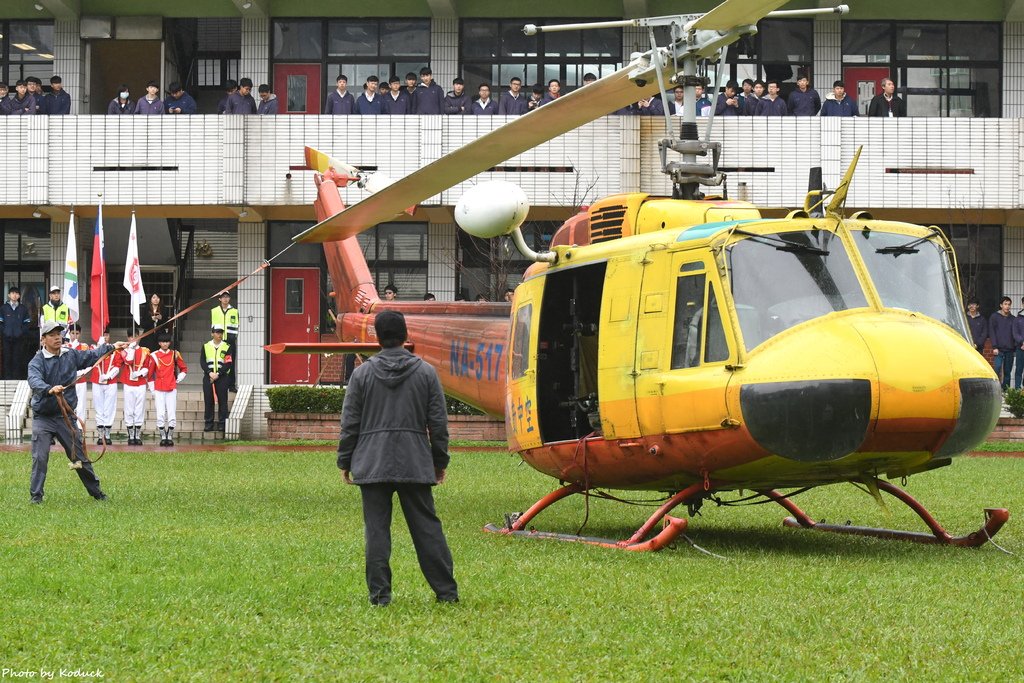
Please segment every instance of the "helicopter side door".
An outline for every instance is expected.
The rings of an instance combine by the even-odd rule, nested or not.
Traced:
[[[664,251],[649,253],[641,292],[642,302],[638,324],[636,396],[640,430],[645,435],[666,434],[723,429],[728,423],[727,388],[732,373],[726,367],[736,356],[735,342],[728,330],[717,270],[710,254],[706,250],[671,253]]]
[[[609,259],[607,266],[601,316],[598,381],[600,397],[600,417],[603,434],[607,439],[624,439],[635,438],[640,434],[637,416],[635,389],[636,365],[637,319],[644,266],[642,252]]]

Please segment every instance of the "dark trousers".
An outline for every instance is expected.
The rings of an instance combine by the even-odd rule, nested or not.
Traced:
[[[203,381],[203,391],[204,395],[205,411],[204,415],[206,424],[210,424],[214,422],[214,395],[218,406],[218,417],[217,421],[222,424],[225,423],[228,416],[228,396],[229,376],[221,375],[212,383],[208,374],[204,374]]]
[[[994,370],[1000,380],[1001,385],[1004,392],[1011,385],[1012,369],[1015,353],[1015,349],[1010,349],[999,349],[999,354],[994,356]]]
[[[25,360],[25,344],[23,338],[8,337],[4,337],[2,350],[3,358],[3,379],[8,380],[16,380],[25,379],[26,375],[27,367]]]
[[[30,493],[32,499],[39,500],[43,498],[51,441],[51,437],[55,437],[70,458],[73,454],[77,460],[85,460],[82,438],[82,434],[75,422],[74,413],[70,418],[72,426],[71,431],[62,416],[42,416],[37,414],[33,416],[32,441],[32,463]],[[85,463],[81,469],[75,470],[89,494],[95,498],[104,497],[99,480],[94,471],[91,463]]]
[[[391,525],[393,494],[398,493],[400,504],[410,532],[422,573],[439,599],[452,601],[458,599],[458,590],[453,574],[453,562],[440,521],[436,514],[430,484],[397,484],[383,483],[360,485],[365,529],[366,579],[371,603],[388,603],[391,599],[391,571],[389,562],[391,551]]]

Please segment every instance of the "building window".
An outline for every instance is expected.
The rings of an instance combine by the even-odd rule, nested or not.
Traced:
[[[898,93],[906,101],[908,116],[977,117],[998,117],[1001,113],[1001,25],[993,22],[842,22],[843,75],[848,91],[857,99],[863,112],[867,104],[862,101],[875,94],[877,81],[886,76],[896,81]]]
[[[568,20],[547,19],[541,20],[519,19],[466,19],[461,21],[460,36],[462,75],[467,82],[467,90],[472,93],[480,83],[499,84],[506,89],[511,77],[519,77],[527,88],[535,84],[544,85],[553,78],[559,80],[564,88],[571,89],[580,85],[584,74],[589,72],[601,77],[608,75],[622,67],[622,36],[620,28],[559,32],[526,36],[521,32],[525,23],[552,24],[563,23]]]
[[[999,299],[1004,295],[1003,284],[1002,247],[1003,227],[998,225],[979,225],[964,224],[947,226],[943,229],[955,249],[961,290],[965,302],[976,298],[985,315],[997,311]],[[1014,310],[1017,310],[1018,301],[1014,300]]]
[[[54,29],[52,21],[14,21],[0,22],[0,74],[11,87],[12,93],[14,82],[33,76],[43,81],[45,89],[49,90],[49,78],[54,75],[53,69],[54,55]]]
[[[0,220],[0,247],[3,253],[2,268],[3,292],[2,297],[6,302],[8,289],[13,286],[21,288],[21,300],[29,309],[31,321],[37,321],[41,306],[46,300],[46,291],[49,278],[51,243],[50,221],[46,219],[34,220],[12,220]]]
[[[775,80],[779,81],[781,97],[786,98],[796,87],[796,81],[802,74],[812,78],[814,23],[810,20],[763,20],[758,25],[758,32],[754,35],[744,37],[729,47],[727,54],[727,72],[731,80],[741,82],[745,79],[769,81]]]
[[[522,282],[523,273],[533,262],[525,259],[515,247],[511,237],[503,237],[487,240],[476,238],[460,230],[458,234],[460,259],[457,264],[453,264],[456,274],[457,291],[460,298],[467,300],[476,300],[481,296],[488,301],[503,301],[505,289],[513,289]],[[528,246],[538,252],[549,250],[552,236],[562,223],[554,221],[530,221],[523,224],[520,229]]]
[[[343,74],[348,77],[349,91],[355,96],[359,95],[368,76],[377,76],[385,90],[390,77],[395,74],[402,80],[407,72],[417,72],[429,62],[430,40],[430,19],[341,19],[317,20],[279,19],[272,22],[272,59],[275,64],[302,63],[318,63],[322,72],[321,106],[335,86],[337,76]],[[274,86],[280,93],[284,84]]]
[[[379,292],[389,284],[396,285],[401,300],[420,300],[427,291],[427,258],[428,227],[426,223],[383,223],[357,236]]]

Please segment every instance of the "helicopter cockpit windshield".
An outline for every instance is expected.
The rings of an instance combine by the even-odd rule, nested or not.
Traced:
[[[944,323],[969,340],[966,322],[953,279],[953,269],[946,251],[929,238],[915,238],[902,234],[873,231],[852,232],[853,238],[884,306],[922,313]]]
[[[752,234],[728,248],[730,282],[745,346],[750,351],[772,337],[796,325],[833,312],[868,306],[867,300],[852,267],[845,246],[837,235],[826,230],[810,230],[761,235]]]

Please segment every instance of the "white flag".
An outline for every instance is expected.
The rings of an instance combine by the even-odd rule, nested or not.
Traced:
[[[71,212],[69,223],[64,276],[63,283],[63,301],[71,311],[70,320],[76,322],[80,319],[79,308],[79,292],[75,216]]]
[[[140,307],[147,301],[141,277],[141,271],[138,254],[136,223],[136,218],[133,212],[131,223],[128,245],[123,285],[130,295],[132,315],[136,325],[140,325]]]

